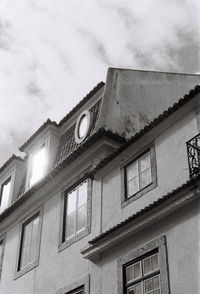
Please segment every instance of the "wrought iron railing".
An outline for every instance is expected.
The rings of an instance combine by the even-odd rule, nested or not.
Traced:
[[[198,135],[189,140],[186,144],[187,144],[188,160],[189,168],[190,178],[194,178],[196,176],[200,174],[200,132]]]

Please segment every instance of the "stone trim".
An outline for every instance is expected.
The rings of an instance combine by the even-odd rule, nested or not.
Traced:
[[[0,236],[0,245],[3,245],[2,249],[2,253],[0,257],[0,281],[1,279],[2,270],[3,264],[4,253],[5,247],[5,236],[6,238],[5,234],[4,234]]]
[[[153,189],[157,186],[157,175],[156,156],[154,143],[151,143],[146,146],[141,149],[141,150],[124,161],[120,168],[121,180],[121,207],[123,208],[125,207],[134,201],[138,199]],[[140,190],[132,196],[128,198],[126,198],[126,177],[125,175],[127,166],[128,166],[139,158],[148,151],[150,152],[151,164],[151,173],[152,181],[149,185],[144,188]]]
[[[161,279],[160,280],[161,286],[161,290],[162,294],[170,294],[169,284],[168,269],[167,255],[166,236],[164,235],[161,236],[145,244],[131,252],[122,257],[117,260],[117,266],[118,294],[122,294],[124,293],[123,284],[123,268],[126,264],[139,258],[141,258],[145,255],[157,249],[158,251],[159,258],[160,274]]]
[[[64,287],[57,290],[56,293],[57,294],[67,294],[72,291],[75,290],[80,287],[84,286],[84,290],[85,292],[83,293],[88,294],[90,293],[90,278],[89,274],[75,281]]]

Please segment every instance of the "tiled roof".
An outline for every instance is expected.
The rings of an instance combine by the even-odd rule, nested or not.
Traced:
[[[91,146],[100,138],[104,136],[110,138],[119,142],[122,143],[124,142],[124,138],[120,137],[120,136],[110,131],[106,131],[105,129],[98,129],[96,132],[85,141],[84,140],[84,144],[80,144],[78,148],[61,162],[60,164],[56,166],[40,181],[32,187],[14,202],[11,206],[4,210],[0,216],[0,222],[4,220],[6,218],[12,213],[21,205],[25,202],[41,188],[47,183],[54,177],[57,175],[67,166],[75,159]],[[88,173],[86,176],[90,177],[91,175]]]
[[[200,92],[200,86],[196,85],[194,89],[193,89],[176,103],[161,114],[151,122],[138,132],[128,140],[115,151],[110,155],[101,160],[101,162],[97,165],[93,171],[93,173],[95,173],[102,168],[112,160],[118,155],[121,153],[133,143],[137,140],[141,138],[144,134],[148,132],[156,126],[166,119],[172,114],[174,113],[189,101],[196,95]]]
[[[78,148],[80,144],[78,144],[76,143],[74,134],[75,128],[76,123],[74,123],[71,128],[67,130],[61,138],[59,147],[57,157],[55,164],[56,167],[58,165],[66,158]],[[90,133],[88,134],[88,138],[93,135],[95,131],[95,127],[99,117],[99,112],[102,100],[101,98],[89,111],[93,114],[92,117],[92,124],[90,129]],[[83,140],[83,142],[82,145],[84,142]]]
[[[16,159],[22,161],[24,161],[22,158],[13,154],[0,168],[0,173],[14,160]]]
[[[52,125],[57,126],[57,123],[54,121],[49,120],[51,119],[47,119],[47,121],[42,124],[44,125],[41,125],[39,129],[26,141],[23,145],[19,147],[19,150],[23,152],[24,149],[32,142],[34,138],[38,136],[38,134],[42,132],[47,126]]]
[[[185,183],[172,191],[169,193],[164,195],[155,201],[126,219],[120,223],[116,225],[104,232],[105,233],[100,234],[88,242],[88,243],[92,245],[96,243],[101,240],[102,240],[110,234],[122,228],[131,222],[135,220],[142,215],[150,211],[154,208],[163,203],[168,199],[183,191],[187,188],[191,188],[192,189],[199,186],[200,182],[200,175],[195,178],[189,180]]]
[[[128,147],[134,142],[146,133],[163,121],[180,108],[184,105],[191,99],[200,92],[200,86],[197,86],[192,90],[166,111],[165,111],[151,122],[150,124],[145,127],[126,142],[124,138],[116,134],[109,130],[101,129],[103,128],[97,130],[78,146],[79,147],[67,156],[63,157],[62,161],[53,168],[48,175],[44,178],[37,184],[29,190],[19,198],[8,208],[0,215],[0,222],[13,212],[20,205],[28,199],[37,191],[44,185],[48,182],[55,176],[61,172],[64,168],[76,158],[84,151],[91,146],[99,137],[106,136],[113,139],[125,144],[123,144],[115,151],[109,156],[102,160],[88,175],[91,176],[113,159],[124,150]]]
[[[18,149],[21,151],[22,151],[32,142],[34,138],[38,136],[38,134],[42,132],[47,126],[52,125],[59,127],[63,125],[75,112],[91,98],[92,98],[94,94],[98,92],[100,88],[104,86],[105,83],[104,82],[100,82],[75,106],[58,124],[54,121],[52,121],[49,119],[41,125],[39,129]]]
[[[79,109],[88,101],[105,85],[105,83],[101,81],[101,82],[96,85],[80,102],[59,122],[58,126],[61,126]]]

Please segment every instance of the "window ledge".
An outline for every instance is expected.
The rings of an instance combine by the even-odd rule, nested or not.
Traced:
[[[87,228],[85,229],[79,233],[68,240],[64,241],[63,243],[59,244],[58,249],[59,252],[70,246],[76,242],[80,240],[86,236],[90,233],[90,230]]]
[[[29,271],[33,269],[39,265],[39,258],[37,259],[20,270],[15,273],[15,275],[14,279],[16,279],[20,277]]]
[[[132,202],[138,199],[155,188],[157,187],[157,181],[155,180],[156,181],[152,182],[141,190],[136,193],[132,196],[128,198],[124,198],[124,196],[122,196],[121,203],[121,207],[123,208],[130,204]]]

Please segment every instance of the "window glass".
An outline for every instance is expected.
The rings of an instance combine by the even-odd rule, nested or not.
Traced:
[[[125,285],[126,289],[126,293],[131,294],[160,294],[160,272],[158,262],[158,253],[156,253],[144,258],[139,259],[141,260],[125,267],[125,273],[126,281]]]
[[[45,171],[46,159],[46,153],[45,146],[44,146],[38,150],[33,156],[33,158],[31,164],[31,170],[30,183],[30,187],[40,180],[44,175]]]
[[[84,114],[81,119],[79,125],[78,131],[78,135],[80,139],[84,137],[87,131],[88,125],[88,120],[86,115]]]
[[[7,208],[9,203],[10,197],[9,199],[10,194],[11,184],[11,177],[9,177],[1,186],[0,202],[0,206],[2,211],[6,208]]]
[[[37,250],[39,239],[39,216],[36,216],[35,218],[23,226],[22,233],[22,239],[20,257],[19,270],[23,268],[27,265],[36,260],[37,256]]]
[[[87,214],[87,181],[79,185],[71,192],[66,195],[66,215],[65,219],[66,223],[65,228],[66,228],[65,235],[65,239],[68,239],[74,236],[79,232],[85,229],[86,228]]]
[[[126,190],[127,194],[126,197],[129,198],[135,194],[139,191],[147,186],[152,182],[151,167],[151,162],[150,153],[149,151],[135,161],[127,166],[125,169],[126,175]]]

